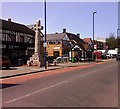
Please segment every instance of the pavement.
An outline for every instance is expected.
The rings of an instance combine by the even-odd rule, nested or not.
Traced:
[[[89,65],[87,64],[97,63],[95,62],[79,62],[73,63],[69,62],[67,63],[60,63],[55,66],[52,64],[51,65],[47,67],[47,69],[44,68],[46,67],[39,67],[33,66],[35,67],[31,66],[29,67],[26,65],[15,67],[11,67],[9,70],[3,69],[0,71],[0,79],[8,78],[18,76],[30,74],[35,73],[43,73],[44,71],[53,70],[59,69],[67,67],[82,66]],[[111,60],[111,59],[107,60],[102,60],[99,62],[103,62]]]

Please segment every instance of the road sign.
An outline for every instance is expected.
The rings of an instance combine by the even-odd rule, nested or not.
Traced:
[[[47,47],[47,43],[45,41],[43,44],[43,47]]]
[[[94,45],[94,49],[96,50],[97,49],[97,45]]]

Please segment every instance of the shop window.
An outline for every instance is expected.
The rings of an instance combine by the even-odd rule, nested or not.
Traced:
[[[60,54],[59,51],[54,51],[53,54],[55,58],[59,57]]]

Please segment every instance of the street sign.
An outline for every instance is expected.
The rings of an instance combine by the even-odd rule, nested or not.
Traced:
[[[96,50],[97,49],[97,45],[94,45],[94,49]]]
[[[43,44],[43,47],[47,47],[47,43],[45,41]]]

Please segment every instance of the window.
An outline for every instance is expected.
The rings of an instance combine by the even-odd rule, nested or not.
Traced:
[[[61,42],[60,41],[56,41],[56,44],[60,44]]]
[[[12,35],[14,36],[11,36],[11,41],[14,41],[15,43],[16,39],[16,36]]]
[[[6,34],[3,33],[2,36],[2,40],[5,41],[6,41]]]
[[[59,57],[60,54],[59,51],[54,51],[53,54],[55,58]]]
[[[50,43],[49,41],[49,44],[53,44],[52,40]]]
[[[24,42],[24,36],[20,36],[20,42]]]

